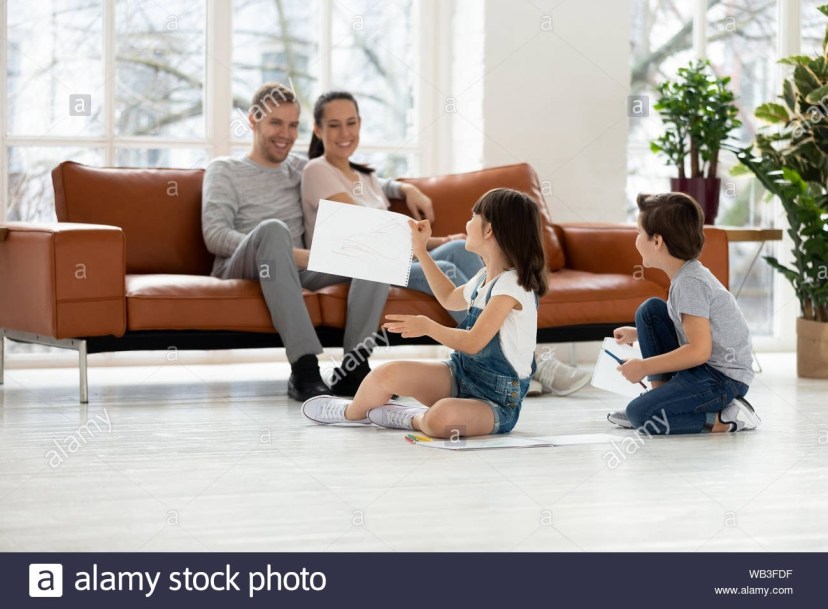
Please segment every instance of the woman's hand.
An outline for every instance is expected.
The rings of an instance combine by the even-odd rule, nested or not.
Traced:
[[[431,199],[427,196],[415,186],[411,184],[404,183],[401,189],[405,197],[406,204],[412,216],[418,220],[426,219],[432,222],[435,220],[435,216]]]
[[[625,343],[631,345],[638,340],[636,327],[625,326],[617,328],[613,331],[613,335],[617,343],[621,344]]]
[[[440,237],[430,237],[427,244],[427,248],[429,251],[435,248],[455,240],[465,240],[468,236],[464,233],[459,233]]]
[[[625,378],[632,383],[639,383],[647,374],[645,370],[645,362],[641,359],[635,358],[626,361],[623,365],[618,366],[617,368]]]
[[[391,314],[386,316],[386,320],[391,320],[387,322],[382,326],[389,331],[395,333],[399,333],[404,338],[414,338],[423,336],[428,334],[428,329],[434,322],[428,317],[421,315],[411,315]]]
[[[421,220],[417,222],[411,220],[407,220],[412,232],[412,244],[414,252],[418,259],[419,259],[421,255],[427,255],[428,245],[432,230],[430,224],[429,220]]]

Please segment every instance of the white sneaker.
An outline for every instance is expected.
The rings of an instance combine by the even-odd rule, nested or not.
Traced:
[[[630,429],[634,429],[634,427],[629,420],[624,410],[607,413],[609,414],[607,416],[608,421],[614,424],[624,428]]]
[[[731,431],[744,431],[756,429],[761,424],[761,420],[750,403],[743,398],[737,397],[728,404],[721,412],[720,417],[722,422],[731,425]]]
[[[417,406],[410,406],[403,404],[394,402],[390,402],[382,406],[371,410],[367,414],[369,420],[375,424],[383,427],[409,430],[413,430],[413,426],[412,421],[415,416],[426,411],[427,407]]]
[[[350,420],[345,417],[345,412],[351,400],[325,395],[314,397],[304,402],[302,409],[302,414],[310,420],[320,424],[357,424],[364,425],[372,423],[367,417],[360,420]]]
[[[543,394],[543,387],[541,383],[531,378],[528,390],[526,396],[529,397],[535,397]]]
[[[538,362],[536,371],[531,377],[540,382],[544,391],[559,396],[568,395],[580,389],[588,383],[592,375],[589,371],[580,370],[575,367],[569,366],[553,357]]]

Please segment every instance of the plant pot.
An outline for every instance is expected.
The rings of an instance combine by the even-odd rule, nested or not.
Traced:
[[[811,321],[800,317],[797,321],[797,373],[799,377],[824,379],[828,377],[828,322]]]
[[[692,178],[671,178],[671,188],[673,192],[681,192],[691,196],[701,205],[705,218],[705,224],[714,224],[715,219],[718,212],[720,192],[721,178],[694,177]]]

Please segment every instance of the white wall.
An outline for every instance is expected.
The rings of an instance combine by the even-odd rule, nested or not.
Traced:
[[[453,165],[448,171],[467,171],[478,167],[529,161],[538,173],[555,221],[624,221],[625,200],[627,117],[626,97],[629,89],[629,0],[569,2],[535,0],[531,2],[499,0],[455,0],[455,42],[453,50],[453,85],[460,115],[452,118]],[[482,50],[469,43],[483,25]],[[478,116],[475,104],[483,101]]]

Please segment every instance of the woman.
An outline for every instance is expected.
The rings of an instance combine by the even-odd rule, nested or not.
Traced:
[[[314,129],[309,151],[310,160],[304,169],[302,181],[302,198],[305,226],[305,246],[311,248],[319,200],[323,199],[381,209],[389,208],[389,198],[404,199],[414,218],[435,221],[431,200],[412,184],[378,179],[374,169],[350,160],[358,147],[361,123],[357,102],[349,92],[333,91],[320,96],[314,106]],[[465,250],[465,234],[456,234],[445,237],[431,237],[427,245],[430,254],[441,270],[456,285],[463,285],[483,267],[480,257]],[[412,289],[433,295],[419,262],[412,264],[408,287]],[[453,311],[454,319],[461,321],[463,314]]]
[[[310,160],[304,168],[301,191],[305,226],[305,247],[311,247],[319,200],[323,199],[381,209],[389,208],[389,198],[403,198],[415,219],[435,221],[431,200],[413,185],[389,180],[379,180],[373,168],[355,163],[350,159],[359,146],[361,121],[357,102],[349,92],[331,91],[320,96],[315,103],[313,135],[309,149]],[[430,237],[426,248],[440,270],[457,286],[464,285],[484,267],[480,256],[466,250],[464,233],[442,237]],[[590,373],[562,363],[548,352],[538,359],[530,394],[550,393],[561,396],[570,394],[584,386],[591,377]],[[420,263],[415,261],[410,272],[408,288],[433,295]],[[464,319],[465,312],[449,311],[458,324]]]

